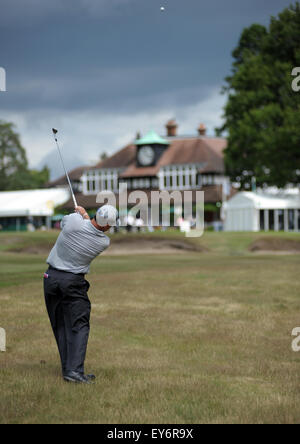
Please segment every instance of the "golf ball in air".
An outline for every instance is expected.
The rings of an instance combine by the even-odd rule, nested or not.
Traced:
[[[161,7],[160,9],[161,11],[165,11],[165,7]]]

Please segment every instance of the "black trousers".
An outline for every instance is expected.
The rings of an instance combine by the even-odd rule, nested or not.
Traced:
[[[44,284],[45,300],[48,313],[60,355],[63,374],[73,371],[84,374],[84,365],[90,329],[90,322],[91,304],[88,297],[89,284],[85,279],[83,275],[77,275],[49,268],[44,277]]]

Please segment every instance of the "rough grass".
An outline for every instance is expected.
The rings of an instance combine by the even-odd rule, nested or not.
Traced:
[[[202,253],[191,252],[173,255],[106,256],[96,260],[88,279],[91,283],[92,327],[87,359],[87,370],[95,372],[98,377],[96,384],[88,387],[67,385],[61,380],[57,352],[44,305],[42,291],[42,276],[45,269],[45,256],[2,252],[0,256],[0,326],[7,331],[7,352],[0,354],[0,423],[300,423],[300,392],[299,375],[300,355],[291,351],[292,329],[300,325],[299,273],[300,255],[254,255],[248,252],[249,245],[262,235],[251,233],[207,233],[202,240],[194,240],[207,248],[208,252]],[[37,233],[39,240],[33,234],[16,236],[0,234],[1,249],[22,243],[38,242],[53,243],[57,234]],[[280,237],[298,239],[297,235],[287,234]],[[164,236],[174,236],[173,232]]]

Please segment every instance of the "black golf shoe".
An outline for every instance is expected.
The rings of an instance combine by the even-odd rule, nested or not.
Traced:
[[[64,380],[67,382],[69,382],[79,384],[91,384],[91,382],[93,379],[81,374],[82,373],[74,372],[70,372],[68,373],[63,375]]]

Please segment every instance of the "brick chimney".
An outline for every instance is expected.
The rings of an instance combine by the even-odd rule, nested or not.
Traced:
[[[198,128],[199,137],[200,136],[205,136],[206,134],[206,129],[207,131],[205,124],[201,123]]]
[[[168,137],[176,137],[177,135],[178,123],[177,125],[176,120],[172,119],[166,124],[167,134]]]

